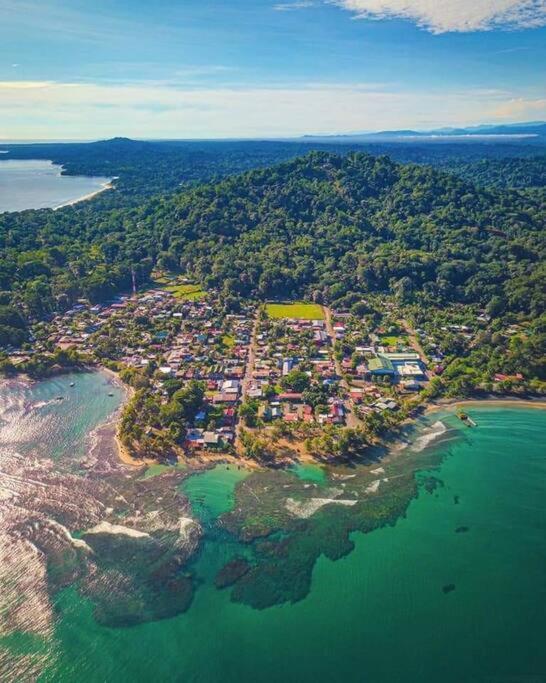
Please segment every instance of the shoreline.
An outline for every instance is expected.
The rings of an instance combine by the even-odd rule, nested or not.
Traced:
[[[97,369],[105,374],[118,385],[122,387],[125,392],[126,396],[125,400],[121,403],[113,420],[115,427],[115,432],[113,436],[118,457],[123,464],[136,469],[149,465],[157,464],[156,460],[149,458],[139,459],[132,457],[125,445],[121,441],[119,434],[119,426],[121,414],[127,402],[131,400],[135,393],[135,389],[129,385],[125,384],[119,377],[118,373],[101,365]]]
[[[113,188],[113,182],[116,178],[112,178],[112,179],[103,184],[101,187],[96,190],[76,199],[65,202],[57,206],[53,207],[54,212],[59,209],[74,205],[84,201],[88,201],[99,194],[105,191]]]
[[[482,398],[446,399],[430,403],[424,407],[423,415],[426,415],[444,409],[455,408],[459,406],[472,406],[476,407],[485,406],[503,408],[512,408],[516,407],[523,408],[546,409],[546,400],[539,397],[535,399],[531,398],[518,398],[507,395],[499,395],[498,397],[490,396]]]
[[[378,442],[369,446],[368,450],[376,452],[376,457],[381,459],[396,455],[408,445],[404,431],[417,425],[418,417],[425,417],[439,411],[453,411],[459,407],[522,408],[546,410],[546,399],[538,396],[521,398],[510,395],[488,395],[481,398],[441,399],[416,407],[417,414],[408,418],[385,434]],[[112,422],[115,426],[114,440],[118,459],[123,465],[136,469],[158,464],[158,460],[151,458],[134,458],[119,438],[119,419],[125,405],[135,393],[134,388],[124,383],[116,372],[99,364],[92,366],[86,365],[81,368],[67,368],[57,374],[66,374],[79,371],[100,371],[125,390],[126,397],[113,417]],[[263,464],[250,461],[232,454],[213,454],[217,457],[206,458],[200,457],[195,459],[194,467],[197,471],[208,465],[214,466],[222,463],[241,466],[250,469],[270,469]],[[320,467],[335,464],[333,461],[323,462],[304,452],[302,446],[297,443],[285,444],[299,455],[291,464],[315,464]],[[1,384],[7,384],[11,381],[22,381],[26,383],[33,383],[41,380],[22,375],[16,377],[4,378]]]

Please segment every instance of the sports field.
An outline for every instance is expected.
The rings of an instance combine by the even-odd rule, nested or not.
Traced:
[[[319,304],[300,302],[295,302],[291,303],[274,303],[266,304],[265,308],[269,317],[275,319],[289,319],[312,320],[320,320],[324,319],[324,313],[322,308]]]

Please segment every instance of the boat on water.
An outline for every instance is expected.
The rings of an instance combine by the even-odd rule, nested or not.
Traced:
[[[457,417],[462,421],[469,427],[477,427],[477,425],[471,417],[466,413],[461,410],[457,410],[456,413]]]
[[[113,397],[114,396],[113,392],[109,392],[108,395],[109,397]]]
[[[69,383],[71,384],[68,386],[73,387],[75,386],[75,382],[71,382],[73,383]]]
[[[57,401],[61,401],[65,398],[62,396],[57,396],[56,399]]]

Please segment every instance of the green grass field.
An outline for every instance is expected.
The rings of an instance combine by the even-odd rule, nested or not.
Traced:
[[[291,319],[314,320],[320,320],[324,319],[324,315],[322,307],[318,304],[298,302],[290,303],[275,304],[277,303],[266,304],[265,308],[268,316],[273,319]]]
[[[386,335],[380,337],[380,341],[382,345],[389,346],[396,346],[399,344],[408,345],[408,340],[407,336],[401,335]]]
[[[181,299],[195,299],[202,298],[206,293],[201,287],[200,285],[192,284],[177,284],[164,287],[165,290],[173,293],[176,298]]]

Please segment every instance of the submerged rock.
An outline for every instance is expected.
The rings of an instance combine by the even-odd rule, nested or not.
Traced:
[[[217,588],[222,589],[232,585],[247,573],[252,565],[244,558],[235,558],[227,563],[218,573],[215,578],[215,584]]]

